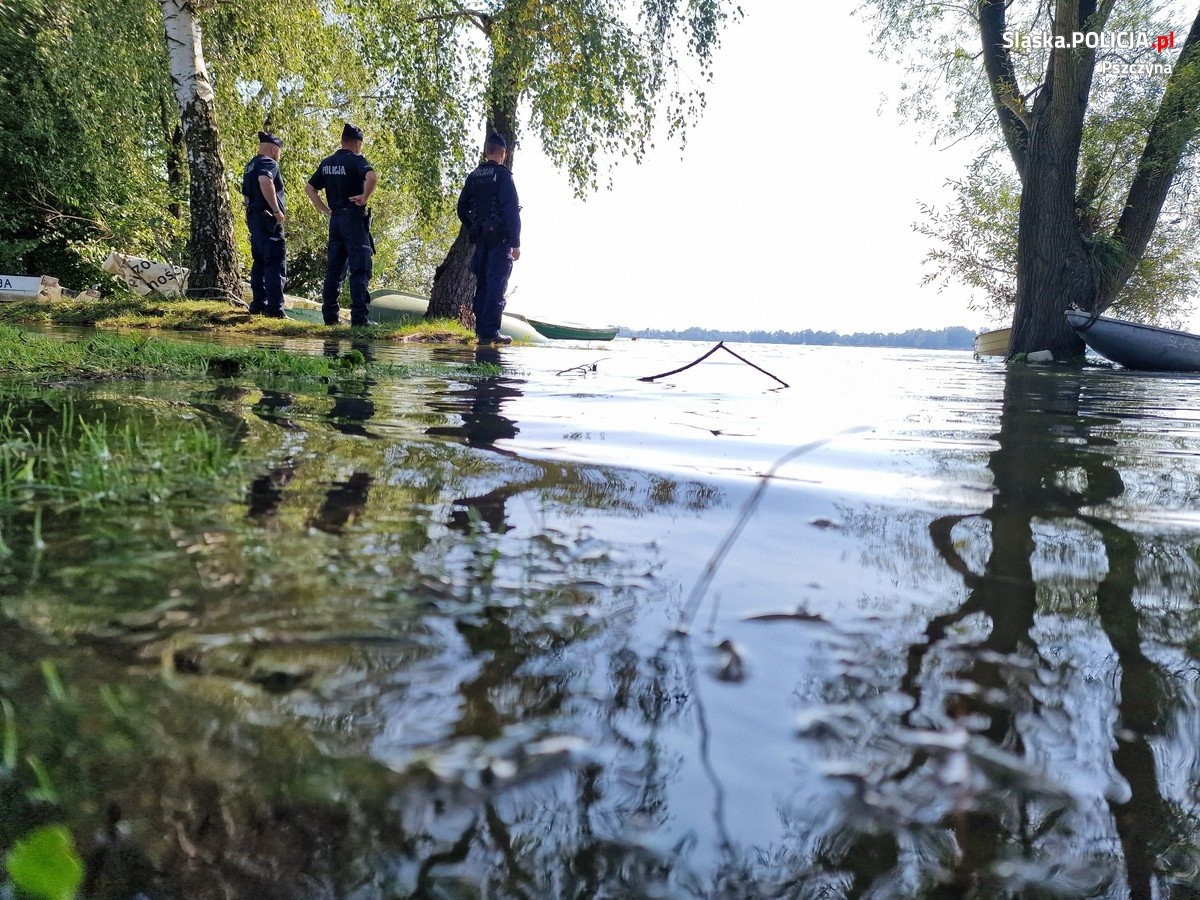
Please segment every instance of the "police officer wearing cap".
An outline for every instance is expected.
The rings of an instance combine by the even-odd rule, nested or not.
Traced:
[[[251,247],[252,263],[250,274],[252,301],[249,307],[251,313],[283,319],[283,288],[286,280],[285,223],[285,186],[278,163],[284,142],[275,135],[260,130],[258,153],[244,167],[241,190],[244,200]]]
[[[472,305],[479,344],[510,343],[512,338],[499,333],[505,302],[505,293],[514,260],[519,259],[521,220],[517,193],[511,171],[503,165],[507,154],[507,143],[501,135],[493,133],[488,135],[484,147],[484,161],[467,178],[457,202],[457,213],[475,247],[471,267],[476,279],[476,289]]]
[[[369,291],[368,286],[372,270],[373,243],[369,230],[370,213],[366,205],[377,184],[377,175],[370,163],[362,154],[363,130],[347,122],[343,128],[340,149],[322,161],[305,186],[305,192],[315,207],[330,220],[327,250],[327,268],[323,288],[323,318],[326,325],[337,325],[339,309],[338,297],[348,269],[351,300],[351,325],[368,326]],[[323,189],[327,198],[323,202],[319,192]]]

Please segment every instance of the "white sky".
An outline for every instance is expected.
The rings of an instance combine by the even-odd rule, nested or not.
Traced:
[[[856,3],[744,0],[745,18],[728,29],[716,62],[706,115],[693,129],[686,150],[662,144],[639,166],[627,161],[616,167],[612,188],[579,201],[532,141],[520,147],[514,172],[523,208],[522,254],[510,280],[509,309],[589,323],[673,329],[695,326],[732,329],[867,331],[884,332],[963,325],[974,329],[999,325],[967,307],[966,289],[921,287],[927,240],[911,230],[921,201],[940,204],[949,197],[943,183],[962,174],[970,154],[965,147],[944,151],[933,148],[918,128],[882,106],[884,92],[895,97],[902,70],[871,55],[869,28],[849,13]]]

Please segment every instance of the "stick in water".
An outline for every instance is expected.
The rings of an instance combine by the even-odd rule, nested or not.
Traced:
[[[678,373],[698,364],[719,350],[723,349],[734,357],[775,380],[784,387],[791,387],[786,382],[764,369],[741,356],[729,348],[721,341],[700,357],[683,367],[656,375],[643,377],[637,380],[647,382]]]

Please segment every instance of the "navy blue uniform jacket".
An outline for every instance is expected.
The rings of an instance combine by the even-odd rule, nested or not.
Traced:
[[[280,209],[286,212],[284,197],[285,190],[284,183],[278,164],[268,156],[256,155],[246,166],[243,173],[242,190],[248,212],[267,211],[266,201],[263,196],[261,187],[258,181],[259,176],[265,176],[273,181]]]
[[[366,173],[374,169],[364,156],[341,147],[333,154],[322,161],[307,182],[317,189],[326,191],[326,201],[331,210],[337,211],[351,206],[348,198],[363,193]]]
[[[457,202],[457,213],[460,220],[471,231],[487,226],[503,226],[504,242],[510,247],[520,247],[520,235],[521,227],[519,202],[511,171],[501,164],[491,160],[486,160],[467,176],[467,180]]]

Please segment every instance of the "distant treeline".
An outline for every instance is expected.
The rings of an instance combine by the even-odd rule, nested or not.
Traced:
[[[914,329],[899,333],[856,333],[847,335],[833,332],[808,330],[797,332],[755,330],[751,331],[729,331],[693,327],[680,331],[647,329],[633,330],[621,328],[620,336],[659,339],[703,341],[721,341],[765,343],[930,349],[972,349],[975,332],[965,327],[951,327],[939,330]]]

